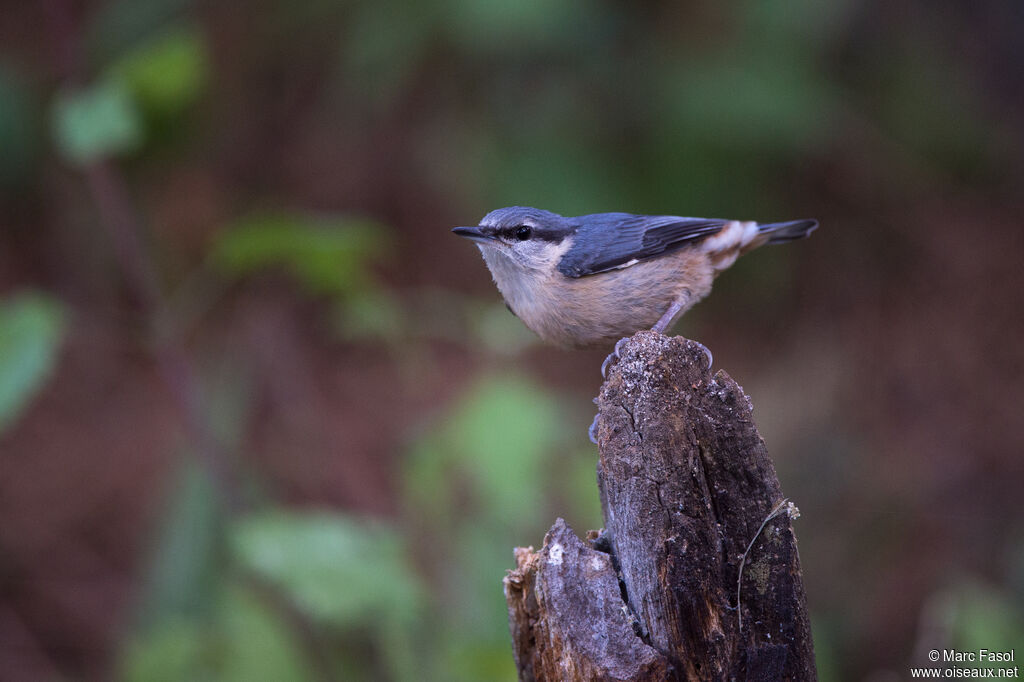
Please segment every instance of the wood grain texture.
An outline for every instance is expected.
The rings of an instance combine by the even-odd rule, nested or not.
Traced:
[[[632,617],[624,607],[616,573],[609,554],[595,550],[581,542],[561,518],[546,535],[542,551],[519,548],[516,552],[517,567],[504,580],[517,666],[523,680],[652,680],[667,679],[669,664],[663,656],[635,635]]]

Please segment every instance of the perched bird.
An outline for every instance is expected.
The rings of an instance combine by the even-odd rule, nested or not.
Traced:
[[[502,207],[486,215],[476,227],[455,227],[452,232],[476,242],[509,309],[545,341],[567,348],[599,346],[648,328],[664,333],[683,313],[709,293],[715,276],[731,265],[740,255],[765,244],[783,243],[806,237],[818,226],[814,219],[764,224],[746,221],[608,213],[566,217],[533,207]]]

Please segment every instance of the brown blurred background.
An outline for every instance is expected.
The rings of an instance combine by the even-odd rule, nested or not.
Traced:
[[[601,525],[594,475],[596,451],[586,438],[603,352],[568,353],[540,346],[504,308],[475,249],[447,231],[506,204],[531,204],[568,215],[612,210],[768,220],[816,217],[822,225],[810,240],[741,259],[677,330],[704,343],[748,392],[786,492],[804,513],[797,524],[821,679],[904,679],[930,648],[1024,648],[1024,371],[1020,216],[1024,213],[1024,6],[1019,2],[744,0],[680,3],[567,0],[331,0],[201,3],[188,0],[4,2],[0,35],[0,678],[15,680],[513,680],[501,582],[514,545],[538,544],[557,515],[581,533]]]

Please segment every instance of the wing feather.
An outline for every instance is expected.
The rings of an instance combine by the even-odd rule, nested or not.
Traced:
[[[728,221],[721,220],[672,216],[650,216],[619,213],[608,213],[580,217],[573,245],[559,263],[558,268],[563,275],[576,278],[624,267],[673,251],[719,231]]]

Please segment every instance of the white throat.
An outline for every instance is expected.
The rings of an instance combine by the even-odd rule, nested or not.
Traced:
[[[502,247],[485,244],[478,244],[485,261],[499,290],[510,307],[519,316],[529,316],[532,309],[542,303],[538,300],[549,293],[548,286],[554,278],[564,277],[556,270],[558,263],[571,246],[572,238],[566,238],[560,243],[533,254],[527,263],[506,252]]]

